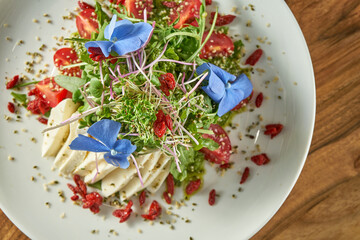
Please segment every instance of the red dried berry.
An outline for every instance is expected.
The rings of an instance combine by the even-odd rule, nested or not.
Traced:
[[[231,167],[232,165],[232,163],[228,162],[230,163],[226,163],[219,165],[220,170],[221,169],[227,169]]]
[[[205,0],[205,2],[207,6],[212,4],[212,0]]]
[[[262,105],[263,99],[263,94],[261,91],[257,96],[255,102],[256,107],[258,108]]]
[[[165,198],[166,203],[171,204],[172,200],[170,196],[170,193],[167,191],[166,190],[163,194],[164,200]]]
[[[105,55],[103,53],[99,47],[89,47],[88,50],[90,53],[89,57],[94,61],[98,62],[106,59]]]
[[[250,95],[250,96],[245,99],[244,99],[236,106],[230,111],[233,111],[238,110],[247,105],[252,98],[253,96],[253,90]]]
[[[256,155],[251,157],[251,159],[255,164],[260,165],[258,166],[264,165],[270,162],[270,160],[266,154],[264,153],[262,154]]]
[[[15,107],[14,103],[10,102],[9,101],[7,107],[9,111],[9,112],[14,113],[15,113]]]
[[[241,178],[240,184],[241,184],[245,183],[249,175],[250,170],[249,169],[247,166],[244,170],[244,171]]]
[[[165,124],[168,129],[170,129],[171,132],[173,129],[173,123],[171,117],[168,115],[166,115],[165,118]]]
[[[283,129],[283,125],[281,124],[270,124],[265,126],[266,130],[264,133],[266,135],[270,135],[271,137],[271,139],[278,135],[282,130]]]
[[[174,8],[178,6],[178,3],[174,1],[164,1],[160,2],[163,3],[161,4],[169,8]]]
[[[158,121],[154,122],[154,132],[156,136],[160,138],[164,136],[162,135],[164,135],[166,131],[166,127],[165,122],[156,122]]]
[[[139,203],[141,207],[145,202],[146,200],[146,194],[145,190],[141,192],[139,196]]]
[[[48,121],[48,119],[43,117],[38,117],[37,120],[41,123],[47,125]]]
[[[215,26],[223,26],[231,23],[236,17],[236,16],[230,14],[228,15],[221,15],[219,14],[216,21]],[[211,12],[210,24],[213,24],[213,21],[216,13],[215,12]]]
[[[81,10],[90,9],[96,10],[95,9],[93,6],[86,3],[82,1],[78,1],[78,4]]]
[[[174,194],[174,190],[175,184],[173,176],[170,172],[166,180],[167,191],[172,197]]]
[[[214,205],[215,204],[216,194],[216,190],[214,189],[212,189],[209,194],[209,197],[208,202],[210,206]]]
[[[6,83],[6,89],[10,89],[14,87],[19,81],[20,80],[19,75],[16,75]]]
[[[167,74],[163,74],[159,77],[160,85],[161,83],[160,89],[163,91],[166,96],[169,96],[170,94],[169,90],[174,90],[174,89],[176,85],[175,79],[172,73],[165,73]]]
[[[261,57],[263,53],[263,50],[262,49],[258,49],[254,51],[247,59],[245,63],[246,65],[250,65],[253,66],[258,62]]]
[[[73,195],[71,198],[72,201],[77,201],[79,198],[79,196],[77,195]]]
[[[199,189],[201,184],[201,179],[196,179],[198,180],[190,181],[186,187],[185,191],[187,195],[191,195]]]
[[[118,209],[112,212],[113,216],[118,217],[116,218],[120,218],[120,223],[122,223],[126,221],[127,221],[130,216],[132,212],[132,210],[131,208],[133,204],[134,203],[130,200],[127,205],[124,209]]]
[[[140,215],[144,218],[148,220],[154,220],[159,216],[161,215],[162,209],[159,204],[155,199],[150,206],[149,211],[149,213],[147,214]]]

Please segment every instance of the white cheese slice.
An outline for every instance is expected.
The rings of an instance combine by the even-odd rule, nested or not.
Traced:
[[[58,152],[62,146],[66,139],[69,133],[69,125],[65,125],[65,126],[55,129],[45,133],[44,135],[42,147],[42,157],[55,157]],[[73,103],[72,99],[65,99],[60,102],[57,106],[52,109],[48,121],[48,127],[52,127],[64,121],[70,117],[77,109],[79,105],[74,103]]]
[[[117,167],[107,163],[104,159],[100,159],[102,160],[98,161],[98,169],[99,171],[97,175],[96,173],[97,171],[96,166],[91,173],[87,174],[84,178],[84,182],[87,183],[94,183],[102,179],[108,174],[117,168]],[[96,178],[95,176],[96,174]]]
[[[160,188],[162,184],[165,180],[169,174],[170,171],[171,161],[168,161],[164,168],[162,169],[161,170],[154,181],[147,187],[147,190],[152,193],[155,193]]]
[[[103,153],[89,152],[88,153],[83,162],[74,170],[73,174],[77,174],[82,177],[83,177],[91,173],[96,167],[96,157],[98,161],[98,164],[100,160],[103,159]]]
[[[131,162],[129,167],[128,169],[124,169],[118,168],[112,172],[102,179],[102,192],[105,197],[107,197],[117,192],[122,188],[132,179],[133,179],[137,172],[135,165]],[[145,163],[149,160],[152,154],[145,154],[147,155],[143,155],[136,157],[136,161],[139,168],[139,170],[143,168]]]
[[[141,175],[144,183],[145,184],[150,176],[154,173],[154,169],[155,171],[159,168],[156,168],[157,164],[161,164],[162,163],[158,161],[162,161],[164,154],[163,155],[161,151],[156,151],[158,152],[153,153],[150,159],[145,163],[144,168],[140,170]],[[120,190],[120,195],[122,199],[127,199],[139,191],[143,189],[143,188],[138,177],[134,177],[125,187]]]

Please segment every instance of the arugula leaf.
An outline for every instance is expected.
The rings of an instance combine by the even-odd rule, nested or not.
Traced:
[[[100,180],[92,184],[88,184],[88,186],[92,187],[99,190],[102,190],[101,184],[102,186],[102,181]]]
[[[26,105],[27,101],[27,95],[25,94],[21,94],[13,92],[11,92],[11,94],[14,98],[15,100],[23,104],[24,105]]]
[[[63,75],[59,75],[55,77],[55,82],[62,87],[69,91],[73,93],[79,88],[85,84],[86,82],[85,80],[77,77],[71,77]]]
[[[95,12],[97,16],[97,19],[99,23],[100,26],[104,26],[103,25],[105,21],[109,22],[110,20],[109,16],[103,11],[101,5],[97,2],[96,1]]]

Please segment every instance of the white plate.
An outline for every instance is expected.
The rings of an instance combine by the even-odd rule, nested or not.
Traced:
[[[209,165],[204,186],[199,193],[186,203],[188,207],[172,210],[181,217],[168,216],[164,212],[163,225],[156,221],[153,226],[134,216],[125,224],[119,224],[117,219],[111,216],[111,209],[103,206],[100,215],[94,215],[89,211],[73,205],[69,198],[71,194],[66,187],[68,180],[58,177],[57,173],[50,170],[52,162],[40,157],[41,130],[44,126],[38,123],[34,117],[27,117],[22,109],[22,120],[18,122],[12,121],[8,122],[1,118],[0,137],[0,206],[10,219],[26,234],[33,239],[103,239],[116,236],[108,232],[113,228],[123,239],[160,239],[166,236],[172,239],[219,239],[247,239],[257,232],[276,212],[289,194],[300,173],[306,158],[312,136],[315,114],[315,88],[313,71],[310,57],[304,38],[296,21],[284,1],[280,0],[265,1],[259,0],[246,1],[241,0],[222,3],[220,12],[229,13],[235,5],[241,13],[231,28],[231,32],[240,34],[242,39],[248,33],[252,43],[244,42],[249,53],[253,52],[257,43],[265,50],[265,55],[256,67],[265,69],[266,73],[261,76],[255,71],[253,81],[256,92],[261,91],[269,98],[264,101],[263,106],[252,113],[244,113],[234,120],[241,125],[242,133],[249,124],[257,121],[258,113],[264,117],[263,125],[270,123],[280,122],[285,125],[283,132],[272,140],[260,133],[256,143],[260,145],[262,152],[266,152],[272,160],[268,165],[260,167],[245,159],[255,147],[252,139],[237,140],[238,130],[231,131],[233,145],[239,145],[239,149],[248,151],[246,155],[238,154],[231,159],[236,162],[235,168],[227,172],[226,177],[220,177]],[[24,72],[24,61],[31,59],[24,53],[37,51],[43,42],[48,46],[42,64],[52,63],[51,47],[56,45],[53,36],[69,36],[68,30],[61,30],[61,26],[74,30],[74,21],[62,21],[62,16],[68,15],[67,9],[75,9],[75,1],[67,0],[60,1],[38,0],[20,0],[12,1],[0,0],[0,54],[0,79]],[[236,171],[243,170],[245,166],[250,166],[251,174],[248,180],[242,187],[244,191],[238,192],[240,177]],[[10,115],[5,107],[11,96],[1,83],[1,114]],[[220,195],[215,206],[210,207],[207,202],[209,192],[214,187]],[[61,183],[56,186],[51,186],[49,192],[44,191],[42,184],[57,180]],[[64,190],[67,199],[63,204],[58,196],[58,190]],[[261,44],[256,37],[267,37],[271,44]],[[242,9],[250,3],[255,6],[255,11]],[[173,224],[176,230],[171,230],[166,220],[177,221]],[[48,13],[53,24],[46,23],[47,18],[43,17],[43,13]],[[24,40],[25,44],[16,47],[17,40]],[[176,198],[181,199],[182,193],[178,188]],[[279,83],[271,82],[275,76],[279,76]],[[16,158],[13,162],[7,160],[9,154]],[[30,137],[35,137],[38,143],[31,142]],[[9,42],[4,39],[9,35],[13,40]],[[32,176],[36,177],[36,183],[29,180]],[[97,234],[91,234],[92,229],[99,230]],[[265,81],[270,81],[269,87],[265,88]],[[136,207],[135,212],[140,213],[144,211]],[[251,27],[244,26],[251,19]],[[163,200],[159,200],[163,207],[167,207]],[[32,23],[35,17],[41,23]],[[36,35],[40,37],[42,42],[35,40]],[[34,165],[40,166],[38,170],[32,169]],[[4,28],[3,23],[8,23],[10,27]],[[257,129],[253,129],[250,134],[256,134]],[[45,206],[46,202],[51,204],[50,209]],[[60,218],[61,213],[65,213],[65,219]],[[184,219],[189,219],[192,223],[185,223]],[[14,134],[13,130],[18,130],[19,134]],[[142,229],[142,234],[138,233],[138,229]],[[272,61],[265,60],[271,56]],[[40,172],[45,178],[38,176]],[[28,132],[21,131],[26,128]]]

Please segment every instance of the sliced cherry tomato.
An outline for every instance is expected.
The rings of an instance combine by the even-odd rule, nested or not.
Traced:
[[[47,78],[36,84],[35,88],[37,89],[40,94],[36,94],[41,96],[48,103],[50,107],[54,107],[64,99],[71,96],[71,93],[69,92],[65,89],[61,87],[55,82],[54,78]]]
[[[94,10],[94,9],[89,8],[89,9],[82,10],[76,18],[76,23],[77,29],[81,37],[87,39],[91,39],[91,34],[94,32],[98,32],[98,27],[97,16]]]
[[[80,67],[76,67],[64,69],[62,67],[77,63],[79,62],[78,56],[77,55],[74,49],[70,48],[62,48],[58,50],[55,53],[53,58],[55,66],[57,67],[62,74],[70,76],[74,76],[79,77],[81,76],[81,72]]]
[[[90,9],[95,9],[92,5],[88,4],[87,3],[82,1],[78,1],[78,4],[81,10]]]
[[[205,159],[211,162],[213,162],[217,164],[221,164],[228,163],[230,158],[231,152],[231,143],[229,138],[227,134],[223,128],[219,125],[215,124],[211,124],[209,128],[209,130],[211,130],[215,133],[211,135],[209,134],[203,134],[203,138],[213,139],[212,140],[219,144],[219,148],[213,151],[210,150],[206,148],[202,148],[200,151],[205,154]]]
[[[178,6],[178,3],[174,1],[164,1],[160,2],[163,3],[161,4],[169,8],[174,8]]]
[[[125,6],[127,11],[130,15],[134,15],[134,17],[140,19],[144,19],[144,10],[146,9],[148,18],[150,16],[150,12],[152,12],[153,4],[153,0],[124,0],[122,1],[118,1],[118,3],[120,3]]]
[[[247,105],[252,98],[253,96],[253,90],[249,97],[241,101],[238,105],[234,107],[231,111],[235,111],[238,110]]]
[[[209,39],[206,43],[204,47],[201,51],[200,58],[205,59],[207,59],[211,57],[218,57],[227,56],[225,57],[232,55],[234,51],[234,44],[231,38],[226,35],[227,34],[219,33],[212,33],[211,37]],[[203,37],[203,42],[209,33],[210,32],[206,31]]]
[[[226,15],[221,15],[219,14],[216,21],[215,26],[223,26],[231,23],[236,17],[235,15],[230,15],[232,14]],[[211,12],[210,24],[213,24],[214,17],[216,13],[215,12]]]
[[[184,27],[188,24],[192,24],[196,20],[194,19],[199,18],[199,13],[201,5],[201,1],[199,0],[184,0],[177,6],[179,7],[174,8],[170,16],[171,21],[170,19],[169,25],[174,23],[178,18],[179,17],[179,21],[174,26],[175,29],[180,29]],[[178,16],[179,13],[180,17]]]

